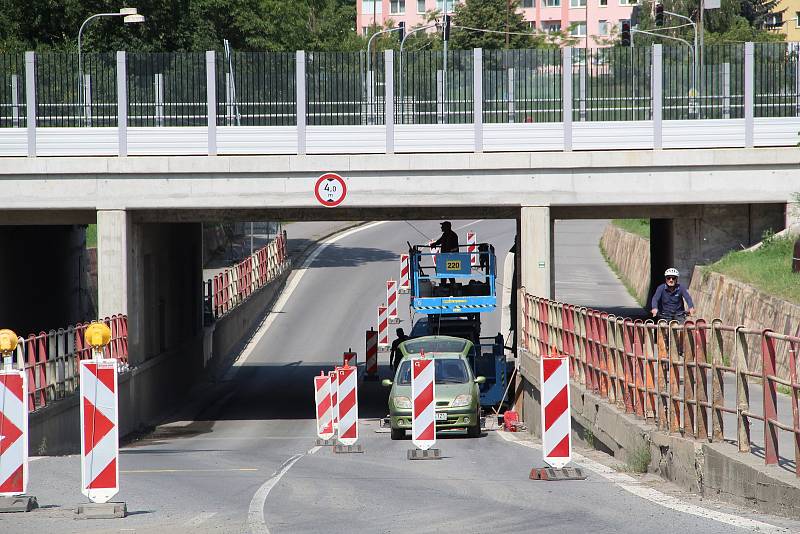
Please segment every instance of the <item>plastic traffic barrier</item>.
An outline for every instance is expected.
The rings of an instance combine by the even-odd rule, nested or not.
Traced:
[[[388,322],[387,305],[378,305],[378,350],[382,352],[388,351],[390,347],[388,339]]]
[[[320,376],[314,376],[317,437],[323,440],[327,440],[333,437],[334,433],[333,422],[333,411],[331,395],[331,381],[330,377],[321,371]]]
[[[377,379],[378,373],[378,333],[373,329],[366,331],[365,347],[366,359],[366,374],[365,378],[372,380]]]
[[[479,261],[476,232],[471,231],[467,231],[467,251],[471,254],[470,261],[470,265],[473,267],[479,266]]]
[[[358,409],[357,386],[357,375],[355,367],[345,366],[337,369],[338,381],[338,402],[339,422],[338,441],[342,444],[348,446],[354,445],[358,439]]]
[[[398,314],[397,297],[397,282],[394,280],[389,280],[386,282],[387,304],[388,322],[395,324],[401,322]]]
[[[28,424],[27,383],[24,371],[0,370],[0,496],[14,496],[24,494],[27,488],[28,478]]]
[[[400,254],[400,258],[401,268],[400,266],[399,292],[404,294],[410,292],[410,282],[409,259],[409,254]]]
[[[551,355],[542,358],[540,364],[540,376],[542,387],[541,409],[543,457],[544,461],[552,467],[558,469],[562,468],[571,461],[571,424],[569,390],[569,362],[567,356]]]
[[[436,441],[435,426],[435,385],[434,374],[435,365],[433,358],[426,358],[423,351],[419,357],[412,358],[411,364],[412,374],[411,378],[412,400],[412,442],[418,449],[425,450],[432,448]]]

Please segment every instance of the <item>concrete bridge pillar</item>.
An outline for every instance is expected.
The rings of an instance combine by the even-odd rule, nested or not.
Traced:
[[[130,248],[131,243],[130,234],[132,227],[129,213],[125,210],[97,210],[97,252],[98,274],[98,317],[105,317],[117,314],[129,314],[128,304],[129,290],[128,276],[132,252]]]
[[[554,298],[555,292],[553,264],[554,260],[554,225],[550,215],[550,208],[546,206],[523,206],[520,211],[518,236],[520,248],[518,252],[519,262],[520,284],[530,293],[541,297]]]

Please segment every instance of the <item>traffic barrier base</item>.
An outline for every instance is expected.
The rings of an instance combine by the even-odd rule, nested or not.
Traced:
[[[336,440],[335,438],[323,439],[317,438],[316,441],[316,446],[321,446],[325,447],[330,446],[335,446],[336,444]]]
[[[407,460],[438,460],[442,459],[441,450],[437,448],[433,448],[425,450],[414,448],[416,449],[409,449],[407,452]]]
[[[124,518],[127,514],[127,508],[125,502],[108,502],[104,503],[87,503],[79,505],[76,510],[76,519],[107,519]]]
[[[0,497],[0,513],[29,512],[39,507],[36,496],[18,495],[16,496]]]
[[[337,454],[358,453],[364,453],[364,450],[361,444],[345,445],[338,444],[334,446],[333,452]]]
[[[531,470],[529,479],[534,480],[557,481],[569,480],[585,480],[587,477],[580,468],[573,468],[567,467],[559,469],[551,468],[535,468]]]

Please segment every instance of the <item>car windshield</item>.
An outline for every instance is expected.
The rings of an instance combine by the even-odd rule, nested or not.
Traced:
[[[464,360],[456,358],[449,358],[445,359],[434,359],[435,371],[435,380],[436,384],[460,384],[469,382],[470,378],[469,372]],[[410,371],[411,367],[411,360],[405,360],[401,364],[397,374],[396,383],[400,385],[409,385],[411,381]]]
[[[409,354],[420,354],[423,350],[427,353],[435,352],[444,353],[459,353],[463,351],[467,343],[467,340],[447,338],[423,338],[406,341],[404,344],[405,351]]]

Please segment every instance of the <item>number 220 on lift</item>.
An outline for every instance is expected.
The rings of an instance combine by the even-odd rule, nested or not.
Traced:
[[[323,206],[330,207],[334,207],[342,203],[346,195],[347,190],[344,179],[336,173],[326,173],[317,180],[315,187],[315,195],[317,199]]]

